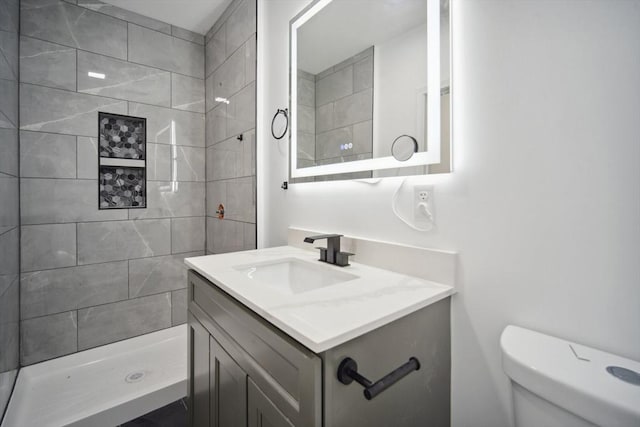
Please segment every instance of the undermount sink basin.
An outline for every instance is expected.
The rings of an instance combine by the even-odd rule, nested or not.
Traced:
[[[233,268],[245,274],[247,278],[260,284],[268,286],[289,295],[302,293],[348,281],[359,277],[355,275],[341,270],[336,267],[313,263],[294,258],[284,258],[278,260],[246,265],[234,266]]]

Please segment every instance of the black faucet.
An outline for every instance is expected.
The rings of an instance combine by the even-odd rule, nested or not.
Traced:
[[[325,262],[343,267],[349,265],[348,257],[355,254],[351,253],[340,251],[340,238],[343,235],[335,234],[327,234],[325,235],[321,235],[306,237],[305,236],[304,243],[312,243],[316,240],[327,239],[327,248],[317,247],[320,251],[320,257],[319,261]]]

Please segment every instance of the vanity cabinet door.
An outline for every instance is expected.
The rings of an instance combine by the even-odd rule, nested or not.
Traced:
[[[210,341],[210,336],[207,330],[191,315],[189,315],[189,356],[188,360],[189,368],[188,383],[189,403],[189,412],[190,426],[195,427],[209,427],[210,423],[209,362]]]
[[[210,427],[246,427],[247,409],[247,375],[215,339],[211,336],[210,341],[210,383],[211,403],[210,410],[211,418]]]
[[[296,427],[282,413],[249,377],[248,382],[248,427]]]

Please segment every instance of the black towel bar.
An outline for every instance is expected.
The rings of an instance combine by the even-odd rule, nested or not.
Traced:
[[[374,383],[367,379],[357,372],[358,367],[356,361],[348,357],[343,359],[338,368],[337,376],[339,381],[347,386],[354,380],[365,388],[363,392],[364,396],[369,401],[403,378],[413,371],[420,369],[420,364],[417,358],[412,357],[404,364]]]

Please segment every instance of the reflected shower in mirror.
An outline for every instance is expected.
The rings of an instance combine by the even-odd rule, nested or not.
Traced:
[[[449,172],[451,163],[450,148],[450,105],[449,2],[440,0],[319,0],[312,3],[291,22],[291,176],[295,182]],[[407,157],[404,149],[400,160],[392,150],[393,143],[402,135],[408,135],[418,148]],[[430,100],[428,93],[438,93],[440,99]],[[430,127],[428,123],[439,123],[441,126]]]

